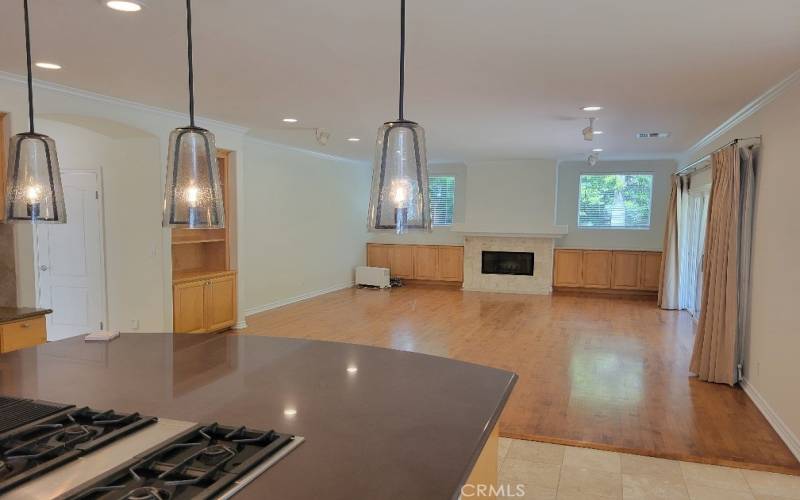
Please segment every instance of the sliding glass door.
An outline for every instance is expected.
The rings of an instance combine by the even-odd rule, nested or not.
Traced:
[[[705,186],[701,188],[690,190],[683,206],[685,213],[681,218],[683,223],[683,228],[681,232],[680,259],[681,274],[680,279],[680,307],[690,312],[693,316],[698,317],[701,309],[703,264],[706,226],[710,192],[710,186]]]

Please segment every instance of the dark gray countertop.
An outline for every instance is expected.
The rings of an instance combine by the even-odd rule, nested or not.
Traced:
[[[86,343],[79,337],[0,355],[0,392],[5,394],[206,423],[214,422],[296,434],[305,437],[307,441],[238,494],[236,499],[320,499],[416,500],[456,498],[507,401],[517,377],[513,373],[459,361],[402,351],[340,343],[252,336],[125,333],[111,343]]]
[[[0,324],[18,321],[29,318],[52,313],[52,310],[48,309],[27,308],[7,307],[0,307]]]

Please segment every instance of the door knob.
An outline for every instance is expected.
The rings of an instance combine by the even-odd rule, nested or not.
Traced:
[[[41,265],[40,268],[41,271],[46,271],[50,268],[46,265]]]

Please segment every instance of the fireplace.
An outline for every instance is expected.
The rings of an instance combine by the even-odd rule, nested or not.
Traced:
[[[481,258],[481,274],[517,275],[533,276],[534,272],[534,252],[489,251],[483,250]]]

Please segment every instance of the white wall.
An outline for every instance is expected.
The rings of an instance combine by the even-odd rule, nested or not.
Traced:
[[[246,245],[243,256],[246,272],[240,277],[244,284],[243,300],[248,314],[320,291],[340,288],[352,285],[355,266],[364,264],[368,236],[366,221],[372,167],[368,163],[347,161],[302,152],[248,138],[245,142],[247,162],[245,167],[244,208],[247,218],[243,228]]]
[[[671,187],[670,177],[676,168],[676,162],[672,160],[643,160],[639,161],[600,161],[593,168],[584,161],[560,162],[558,168],[557,211],[556,220],[559,225],[569,225],[569,234],[555,242],[558,247],[602,249],[662,250],[664,230],[666,219],[666,208]],[[586,173],[617,173],[620,172],[654,173],[651,224],[650,229],[582,229],[577,226],[578,210],[579,180],[580,175]]]
[[[798,138],[800,134],[800,83],[795,83],[774,101],[732,129],[702,151],[695,152],[691,159],[700,157],[735,138],[763,135],[763,143],[758,164],[752,256],[752,275],[750,333],[745,346],[745,367],[744,374],[748,384],[760,395],[788,431],[796,454],[800,452],[800,411],[798,358],[800,354],[800,328],[796,311],[800,300],[800,267],[797,263],[797,256],[800,252],[800,225],[796,211],[797,188],[800,184],[800,156],[798,152]]]
[[[465,229],[475,232],[487,231],[498,232],[543,232],[551,230],[554,224],[555,214],[556,160],[532,159],[528,160],[494,161],[475,163],[468,163],[468,179],[466,200]]]

